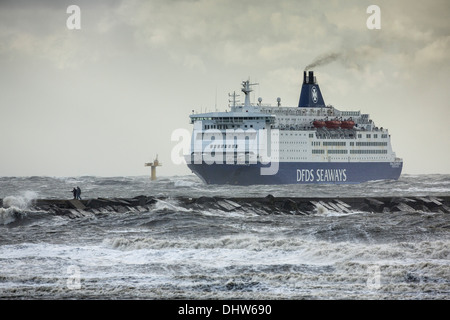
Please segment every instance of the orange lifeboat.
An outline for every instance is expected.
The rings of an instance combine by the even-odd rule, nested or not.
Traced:
[[[344,120],[346,121],[342,121],[341,126],[341,128],[346,129],[353,129],[354,125],[355,125],[354,121],[350,120]]]
[[[313,123],[314,127],[317,128],[322,128],[326,125],[325,121],[321,120],[315,120]]]
[[[337,120],[332,120],[328,121],[325,121],[325,124],[327,128],[332,129],[336,129],[340,127],[341,125],[341,121]]]

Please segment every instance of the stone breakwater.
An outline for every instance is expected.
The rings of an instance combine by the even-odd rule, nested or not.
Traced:
[[[20,208],[20,211],[43,211],[51,214],[66,216],[73,219],[99,214],[137,212],[147,212],[153,210],[159,201],[171,202],[184,209],[203,210],[220,210],[228,212],[249,212],[261,215],[275,214],[308,215],[323,212],[335,212],[343,214],[357,212],[385,213],[402,211],[409,212],[427,212],[450,213],[450,196],[438,197],[365,197],[330,198],[318,197],[314,198],[288,197],[275,197],[271,195],[264,197],[227,198],[223,197],[200,197],[196,198],[184,197],[178,197],[174,198],[146,196],[141,195],[133,198],[101,198],[81,200],[61,199],[36,199],[30,202],[26,208]],[[0,205],[4,208],[8,208],[8,203],[4,203],[3,199],[0,199]]]

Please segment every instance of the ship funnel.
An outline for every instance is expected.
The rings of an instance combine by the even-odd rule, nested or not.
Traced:
[[[298,107],[312,108],[317,107],[325,107],[325,105],[319,86],[316,81],[313,71],[304,71],[303,82]]]

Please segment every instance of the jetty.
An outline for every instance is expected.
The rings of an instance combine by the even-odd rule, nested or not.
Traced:
[[[26,209],[19,209],[23,211],[43,211],[51,214],[66,216],[73,219],[91,216],[99,214],[122,213],[141,213],[155,210],[155,204],[159,201],[174,203],[183,208],[197,210],[221,210],[227,212],[251,212],[261,215],[278,214],[301,215],[309,215],[321,212],[353,213],[358,212],[381,213],[406,212],[417,212],[450,213],[450,196],[441,196],[437,197],[429,196],[394,197],[294,197],[275,197],[271,195],[264,197],[200,197],[196,198],[188,197],[157,197],[140,195],[132,198],[99,198],[82,200],[68,199],[37,199],[32,201]],[[0,206],[5,208],[3,202],[0,198]]]

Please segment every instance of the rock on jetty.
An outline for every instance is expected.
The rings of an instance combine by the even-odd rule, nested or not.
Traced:
[[[228,212],[236,211],[256,213],[260,215],[275,214],[307,215],[322,212],[331,212],[344,213],[361,212],[384,213],[401,211],[410,212],[425,212],[450,213],[450,196],[438,197],[367,197],[327,198],[275,197],[271,195],[264,197],[245,197],[241,198],[207,197],[192,198],[188,197],[180,197],[174,198],[145,196],[141,195],[133,198],[102,198],[82,200],[46,199],[35,199],[26,210],[31,211],[44,211],[52,214],[68,216],[70,218],[76,218],[90,216],[97,214],[137,212],[147,212],[153,210],[155,204],[159,201],[176,201],[177,205],[187,209],[202,210],[220,210]],[[0,204],[3,208],[3,202],[0,198]]]
[[[370,212],[374,213],[403,211],[414,212],[433,212],[450,213],[450,197],[378,197],[374,198],[364,197],[340,198],[322,198],[320,197],[314,198],[280,197],[268,196],[260,198],[228,198],[212,197],[188,198],[180,199],[185,206],[190,208],[205,209],[211,208],[218,209],[225,211],[250,211],[261,215],[268,214],[284,214],[305,215],[327,211],[341,213],[364,212]]]
[[[98,214],[116,212],[120,213],[133,212],[146,212],[151,210],[153,204],[158,201],[153,197],[142,196],[138,196],[133,198],[100,198],[83,200],[67,199],[34,199],[24,211],[40,211],[49,212],[50,214],[67,216],[70,218],[77,218],[91,216],[94,214]],[[0,198],[0,205],[3,206],[3,200]]]

